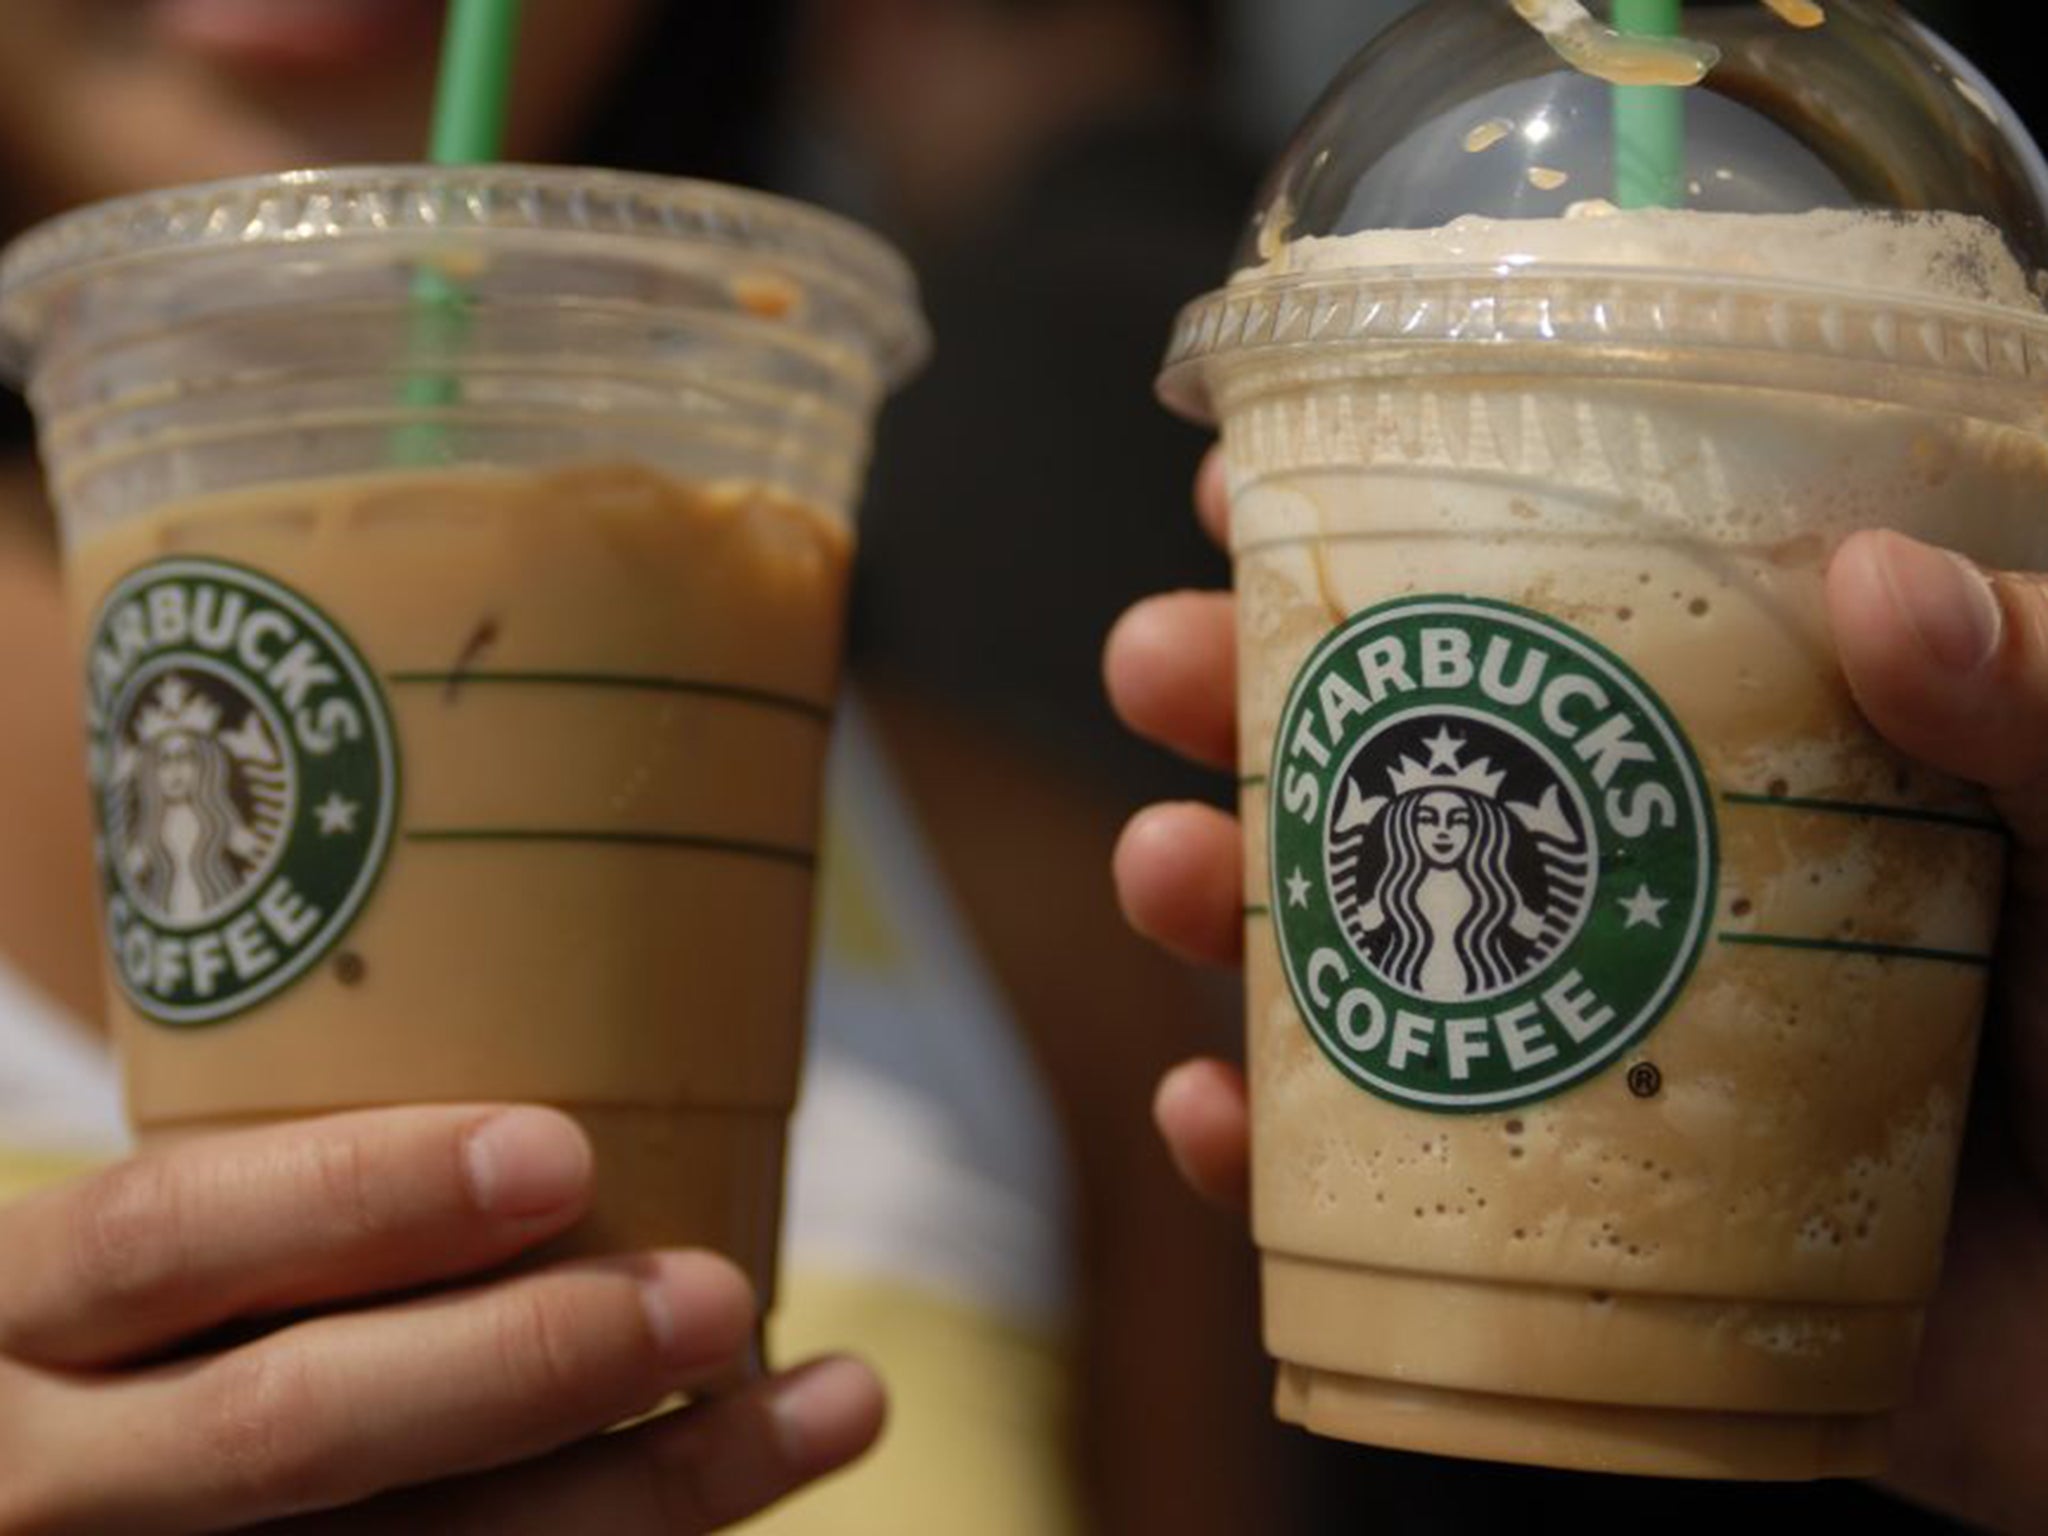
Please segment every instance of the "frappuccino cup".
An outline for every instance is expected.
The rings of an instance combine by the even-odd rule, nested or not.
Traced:
[[[1920,134],[1857,59],[1913,70],[1933,101],[1986,90],[1886,4],[1833,4],[1824,29],[1791,33],[1760,8],[1702,8],[1695,30],[1723,59],[1690,97],[1682,207],[1620,208],[1613,191],[1630,134],[1607,85],[1567,67],[1506,8],[1439,0],[1356,62],[1275,173],[1237,278],[1182,316],[1163,383],[1174,406],[1221,426],[1231,477],[1237,603],[1255,1228],[1280,1414],[1326,1435],[1458,1455],[1657,1475],[1792,1478],[1877,1472],[1937,1280],[2002,887],[2003,833],[1976,793],[1901,759],[1859,717],[1835,659],[1822,596],[1828,558],[1853,530],[1890,527],[2007,568],[2048,562],[2048,338],[2032,270],[2041,192],[2032,145],[2001,138],[2009,182],[1893,161],[1886,186],[1791,105],[1773,122],[1736,100],[1825,101],[1828,120]]]

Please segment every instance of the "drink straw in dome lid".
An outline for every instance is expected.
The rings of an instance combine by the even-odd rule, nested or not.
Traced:
[[[435,165],[486,164],[501,157],[520,18],[521,0],[452,0],[444,37],[428,155]],[[432,357],[443,368],[467,331],[467,295],[460,280],[441,266],[421,265],[413,279],[414,314],[411,349],[416,357]],[[411,373],[404,386],[404,404],[413,412],[429,412],[459,403],[462,386],[452,374],[440,371]],[[436,422],[413,419],[398,434],[397,453],[402,463],[437,463],[447,457],[446,437]]]
[[[1613,93],[1615,204],[1625,209],[1678,207],[1683,202],[1685,96],[1682,88],[1668,85],[1614,84]],[[1669,39],[1678,36],[1681,24],[1682,0],[1613,0],[1612,19],[1616,30],[1626,37]]]

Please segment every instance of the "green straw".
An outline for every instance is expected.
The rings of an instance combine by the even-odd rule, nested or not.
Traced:
[[[522,0],[453,0],[444,37],[429,149],[429,160],[442,166],[488,163],[502,156]],[[432,357],[443,362],[458,348],[468,329],[468,296],[459,282],[439,267],[429,265],[418,268],[411,284],[415,310],[410,344],[415,357]],[[424,411],[452,406],[462,398],[459,380],[444,372],[418,372],[407,377],[402,401],[410,410]],[[447,458],[445,437],[437,424],[412,420],[400,430],[396,450],[401,462],[418,465]]]
[[[1685,98],[1682,87],[1617,85],[1613,89],[1614,139],[1616,203],[1623,209],[1678,207],[1683,203]],[[1678,36],[1681,24],[1681,0],[1613,0],[1612,19],[1615,29],[1624,35],[1663,38]]]
[[[519,24],[520,0],[453,0],[444,38],[429,157],[433,163],[447,165],[487,163],[501,158]]]

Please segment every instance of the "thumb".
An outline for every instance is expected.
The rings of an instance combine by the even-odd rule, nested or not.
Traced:
[[[1847,540],[1829,572],[1828,599],[1835,637],[1850,687],[1865,716],[1894,746],[1928,766],[1987,787],[2018,840],[2023,862],[2048,864],[2048,644],[2048,576],[1987,573],[1961,557],[1890,532],[1867,532]]]
[[[1986,786],[1999,813],[2015,836],[1997,986],[2009,1053],[2003,1070],[2022,1156],[2038,1177],[2048,1181],[2048,943],[2048,751],[2048,576],[1987,573],[1960,557],[1889,532],[1861,533],[1844,544],[1828,575],[1830,617],[1849,685],[1866,717],[1894,746],[1931,767]]]

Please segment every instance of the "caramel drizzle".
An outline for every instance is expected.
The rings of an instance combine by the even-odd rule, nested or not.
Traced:
[[[1565,61],[1584,73],[1617,85],[1691,86],[1699,83],[1718,61],[1720,52],[1710,45],[1685,38],[1649,38],[1624,35],[1596,19],[1579,0],[1509,0],[1516,12],[1542,35]],[[1818,0],[1761,0],[1770,11],[1791,26],[1807,29],[1823,25],[1826,15]]]

